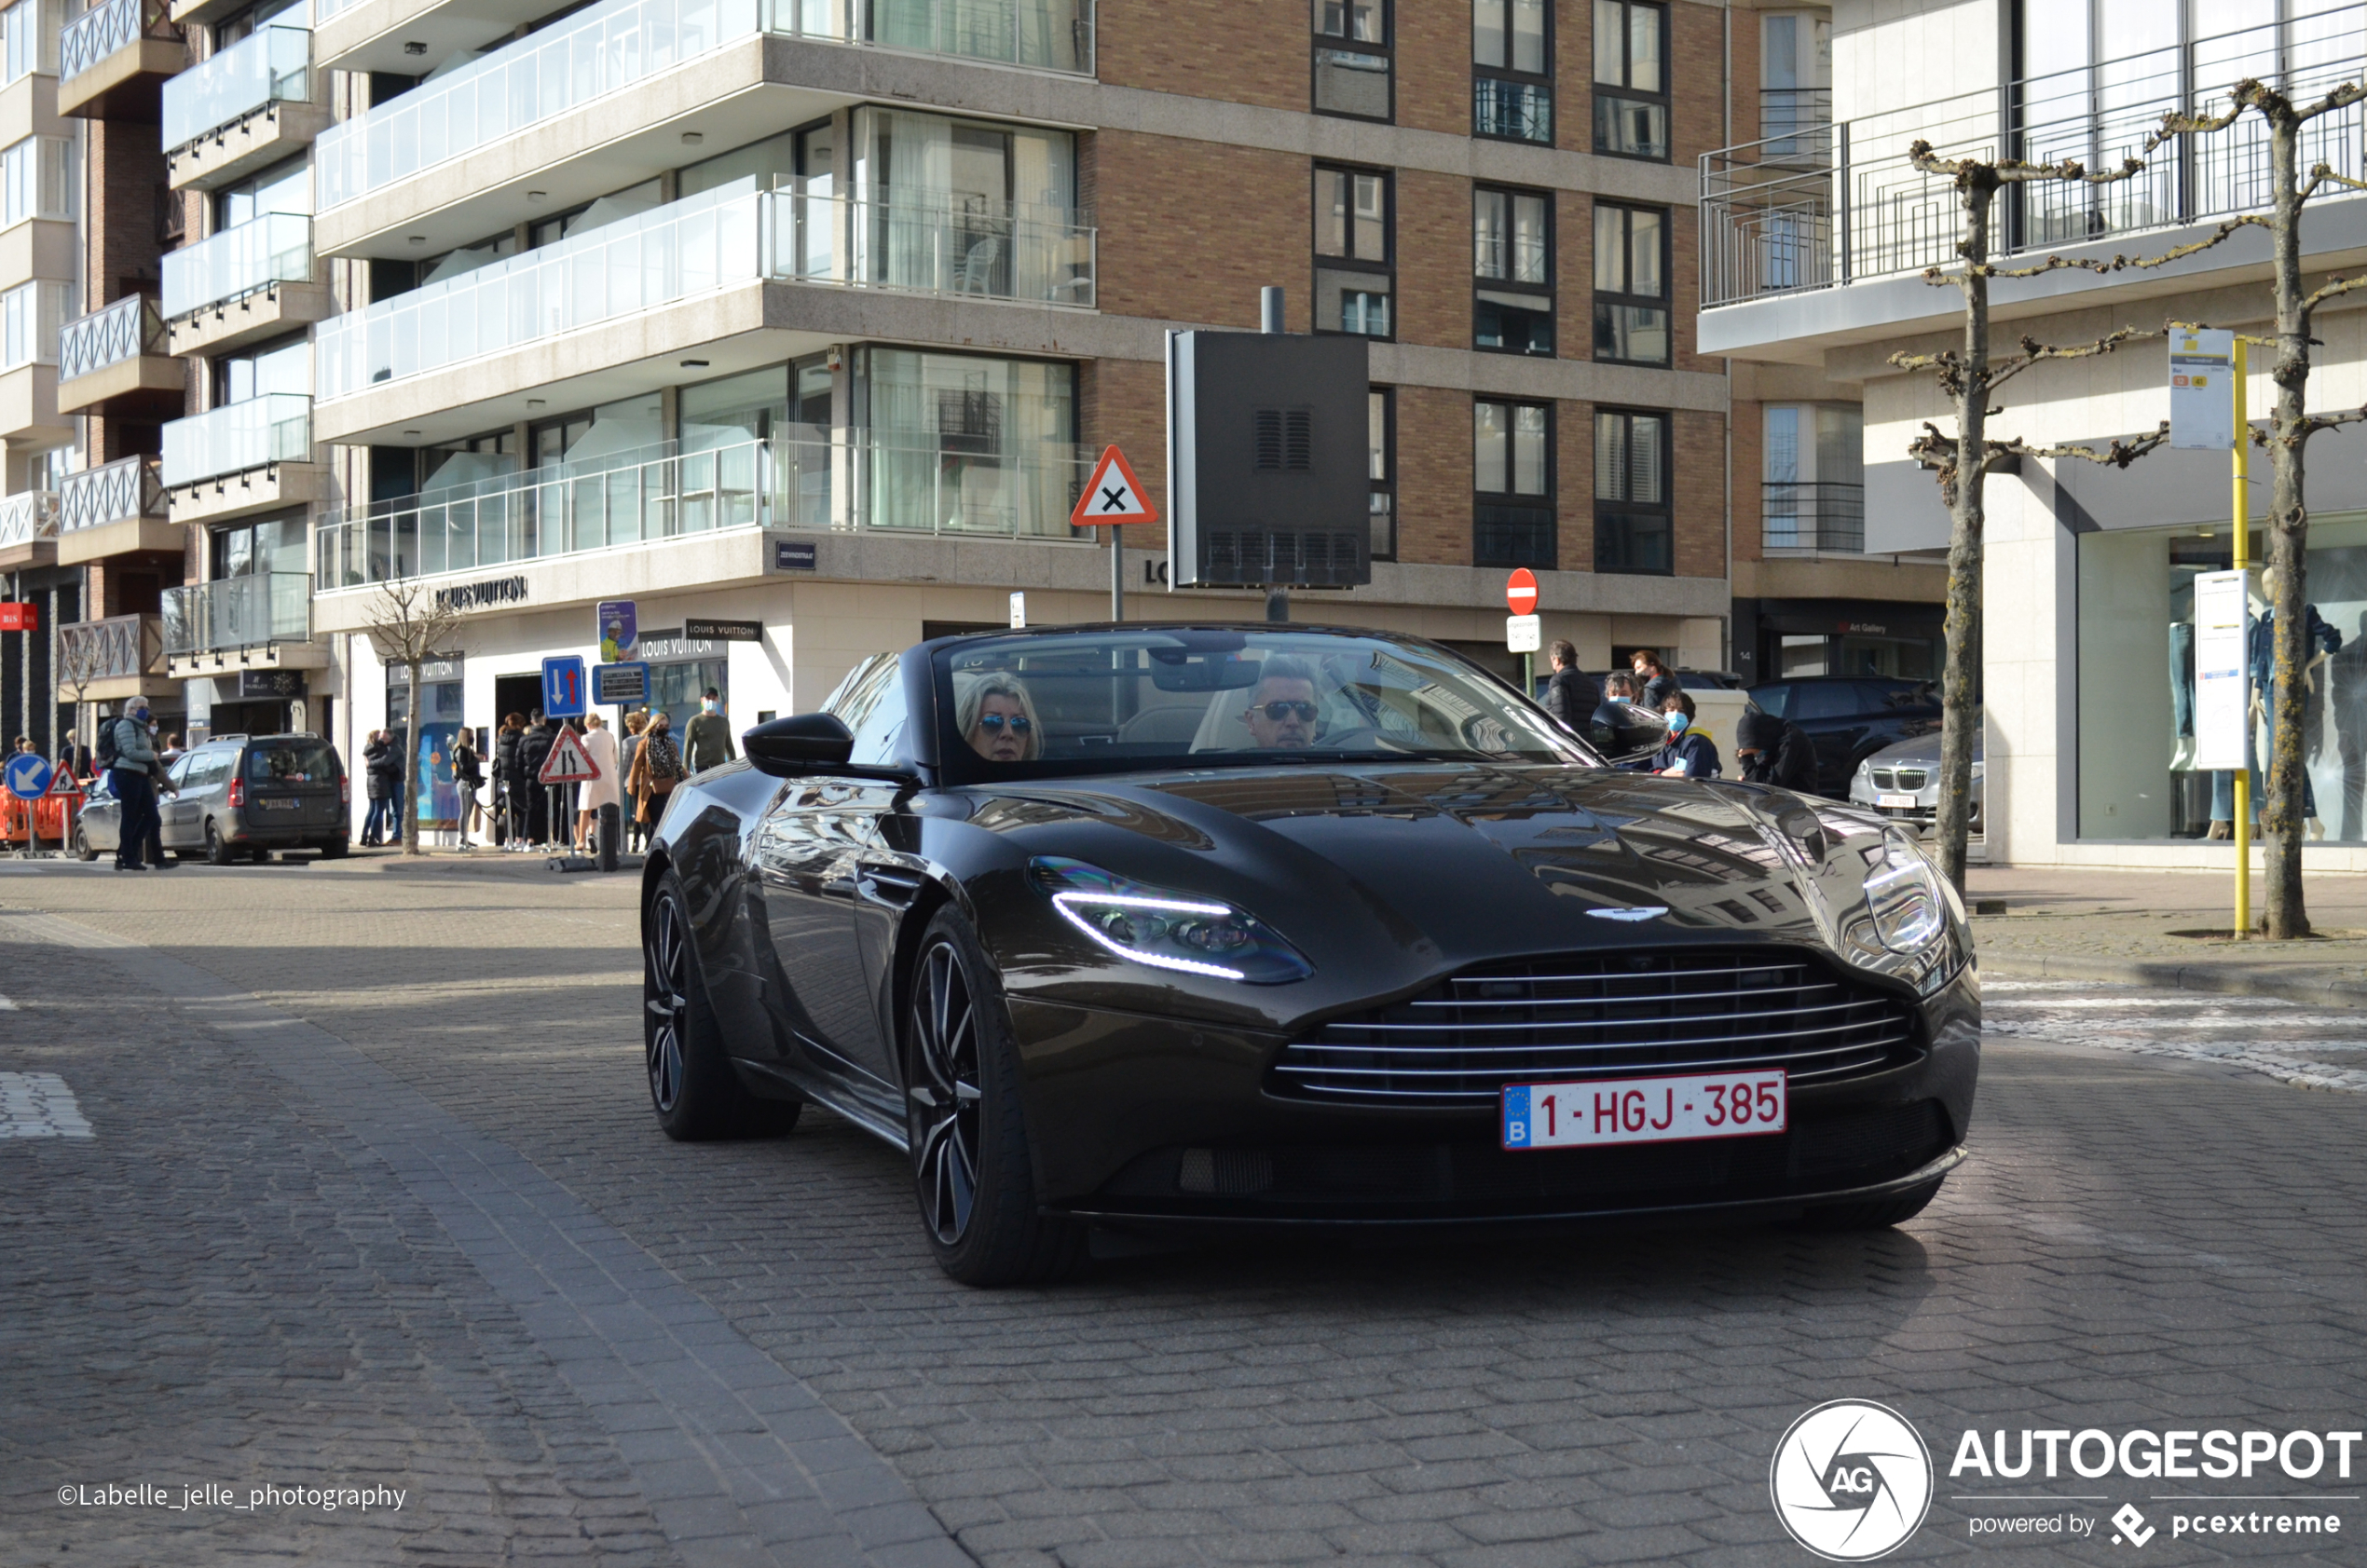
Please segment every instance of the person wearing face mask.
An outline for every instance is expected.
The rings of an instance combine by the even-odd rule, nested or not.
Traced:
[[[115,869],[134,871],[169,866],[160,843],[160,820],[157,807],[156,774],[159,771],[147,698],[136,694],[126,702],[121,716],[111,720],[114,759],[110,771],[110,790],[120,803],[119,836]]]
[[[732,760],[736,757],[728,719],[722,715],[718,690],[711,686],[704,691],[700,713],[690,719],[682,733],[683,760],[691,772],[699,772]]]
[[[1701,779],[1719,777],[1722,769],[1715,743],[1705,735],[1690,730],[1695,713],[1694,700],[1679,689],[1670,693],[1662,706],[1668,739],[1653,759],[1652,770],[1661,775]]]

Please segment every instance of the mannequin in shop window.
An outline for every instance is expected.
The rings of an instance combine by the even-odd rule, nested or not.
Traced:
[[[2278,576],[2273,567],[2261,573],[2261,589],[2251,595],[2252,620],[2246,650],[2251,705],[2246,738],[2251,756],[2250,806],[2255,825],[2263,804],[2264,787],[2258,759],[2265,751],[2273,755],[2275,737],[2268,731],[2268,698],[2274,673],[2275,620],[2272,606]],[[2313,706],[2319,691],[2319,668],[2344,646],[2342,634],[2323,619],[2315,604],[2305,605],[2305,647],[2308,657],[2303,672],[2305,707]],[[2232,770],[2213,772],[2210,839],[2232,839],[2235,811]],[[2303,778],[2303,809],[2308,838],[2322,839],[2326,834],[2306,767]]]

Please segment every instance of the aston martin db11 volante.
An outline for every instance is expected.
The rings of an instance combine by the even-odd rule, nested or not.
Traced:
[[[1979,1053],[1977,983],[1961,903],[1905,832],[1850,807],[1763,787],[1616,770],[1513,689],[1442,647],[1379,633],[1278,624],[1069,627],[944,637],[863,662],[819,711],[747,730],[744,757],[674,790],[644,872],[645,1041],[650,1094],[664,1132],[687,1139],[785,1131],[810,1100],[908,1152],[925,1233],[950,1275],[979,1285],[1049,1277],[1109,1241],[1137,1247],[1165,1229],[1535,1226],[1619,1217],[1769,1218],[1839,1228],[1891,1225],[1921,1210],[1963,1155]]]

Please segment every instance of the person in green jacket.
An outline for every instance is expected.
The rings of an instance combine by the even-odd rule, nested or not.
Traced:
[[[704,693],[700,713],[689,721],[683,735],[684,760],[691,772],[699,772],[732,760],[736,755],[728,721],[720,710],[719,693],[716,688],[708,687]]]

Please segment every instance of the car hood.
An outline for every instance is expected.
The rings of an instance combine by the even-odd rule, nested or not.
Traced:
[[[1074,856],[1147,884],[1237,901],[1303,946],[1340,948],[1310,958],[1352,962],[1379,949],[1456,965],[1482,958],[1603,948],[1772,941],[1838,945],[1835,911],[1858,904],[1866,862],[1851,846],[1880,841],[1880,829],[1848,808],[1749,786],[1710,784],[1610,770],[1481,763],[1201,770],[998,791],[970,814],[973,825],[1013,834],[1031,854]]]
[[[1939,764],[1942,740],[1941,732],[1936,729],[1929,732],[1902,740],[1873,754],[1868,760],[1883,766],[1918,765],[1936,768]],[[1977,733],[1972,759],[1977,763],[1983,760],[1983,744]]]

